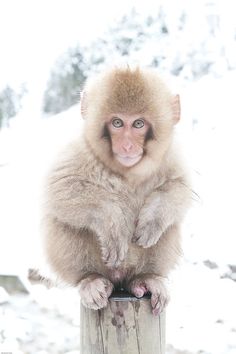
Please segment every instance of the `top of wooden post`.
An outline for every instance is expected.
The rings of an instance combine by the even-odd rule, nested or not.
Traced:
[[[127,301],[127,302],[132,301],[149,300],[150,300],[151,296],[150,293],[145,294],[143,297],[139,298],[136,297],[125,290],[119,289],[121,290],[117,290],[113,291],[113,292],[108,300],[117,301],[121,302],[120,301],[124,302]]]

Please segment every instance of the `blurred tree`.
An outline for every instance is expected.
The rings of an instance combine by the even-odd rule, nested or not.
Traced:
[[[51,73],[46,90],[44,95],[43,102],[43,111],[46,113],[50,113],[55,114],[67,109],[78,101],[78,95],[86,78],[85,73],[84,75],[85,70],[82,52],[79,46],[69,49],[66,53],[59,58],[54,67]]]
[[[0,93],[0,129],[3,125],[7,126],[9,122],[9,119],[15,116],[19,111],[21,107],[21,100],[24,95],[25,95],[26,91],[26,90],[25,86],[22,86],[21,92],[17,93],[14,89],[7,85]]]
[[[147,35],[145,33],[147,25],[146,22],[146,18],[142,16],[133,8],[130,13],[124,16],[116,22],[114,26],[110,27],[108,31],[100,38],[93,42],[90,47],[86,49],[85,54],[86,62],[91,64],[89,66],[89,71],[95,72],[101,70],[104,66],[112,64],[117,60],[121,59],[129,61],[134,53],[141,49],[144,42],[145,42]]]
[[[151,14],[144,16],[134,9],[115,23],[103,36],[84,48],[78,46],[71,49],[60,58],[52,71],[44,97],[43,110],[47,113],[57,113],[68,108],[78,101],[78,93],[88,75],[101,71],[105,67],[121,62],[128,63],[136,63],[141,65],[158,67],[160,71],[171,73],[176,76],[180,76],[186,80],[194,80],[215,71],[219,73],[219,67],[222,72],[235,65],[233,61],[227,62],[225,58],[227,48],[218,38],[220,24],[218,11],[214,4],[202,4],[197,11],[193,10],[192,5],[176,7],[172,12],[171,0],[156,6],[156,11]],[[231,58],[234,57],[235,50],[231,50]],[[196,32],[197,23],[201,24]]]
[[[86,62],[90,63],[90,71],[95,72],[101,70],[104,66],[112,64],[117,61],[142,63],[142,65],[159,66],[161,61],[164,59],[163,47],[163,43],[168,36],[169,32],[164,12],[162,7],[157,7],[157,11],[154,15],[143,16],[134,9],[115,23],[103,36],[92,43],[91,47],[86,50],[85,54]]]
[[[151,38],[164,37],[168,35],[168,30],[162,9],[158,12],[156,17],[150,16],[144,17],[133,9],[129,14],[124,16],[113,26],[105,33],[103,37],[98,39],[85,48],[78,46],[69,50],[58,59],[51,73],[44,96],[43,103],[43,112],[48,113],[55,114],[67,109],[78,101],[78,94],[81,89],[86,78],[92,72],[100,71],[104,66],[112,64],[118,59],[128,60],[134,59],[136,55],[143,54],[146,45]],[[152,50],[148,55],[149,60],[148,65],[153,65],[154,61],[158,65],[163,55],[154,55]]]
[[[111,27],[103,37],[92,44],[92,47],[86,50],[86,61],[91,63],[90,68],[93,71],[100,71],[104,66],[112,64],[118,60],[136,63],[147,66],[152,66],[157,67],[163,72],[171,73],[176,76],[182,76],[183,79],[194,80],[199,78],[212,72],[219,73],[219,66],[222,72],[236,66],[232,59],[235,55],[236,51],[230,40],[229,42],[227,55],[231,60],[226,61],[226,47],[222,39],[218,41],[219,25],[219,18],[220,14],[215,4],[204,3],[199,7],[200,11],[195,12],[190,4],[188,7],[176,7],[174,12],[170,10],[170,6],[164,2],[156,7],[156,11],[151,14],[144,16],[133,9],[130,13],[124,16]],[[201,23],[197,32],[195,31],[197,23]],[[208,13],[213,14],[209,17]],[[231,48],[230,54],[229,47]]]

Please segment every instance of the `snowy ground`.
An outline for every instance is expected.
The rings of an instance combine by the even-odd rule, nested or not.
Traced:
[[[67,290],[62,291],[55,289],[48,291],[40,286],[35,286],[30,295],[12,295],[7,303],[0,306],[0,315],[1,319],[0,330],[0,352],[10,352],[13,354],[72,354],[79,353],[79,313],[80,305],[78,295],[71,291]],[[65,303],[65,297],[69,300]]]
[[[183,87],[183,114],[182,133],[187,145],[187,155],[193,170],[194,188],[200,197],[189,214],[184,227],[184,246],[185,256],[182,266],[173,274],[172,297],[167,314],[167,341],[169,354],[197,354],[236,354],[236,282],[231,279],[233,276],[228,265],[236,265],[235,251],[236,247],[235,234],[234,209],[236,194],[235,143],[236,112],[233,87],[236,79],[236,72],[231,72],[223,78],[206,77],[194,84]],[[26,274],[28,268],[36,265],[41,262],[38,233],[40,194],[42,178],[55,154],[66,142],[80,132],[82,122],[79,116],[79,107],[73,107],[67,112],[47,120],[34,120],[30,117],[18,117],[13,123],[11,129],[0,131],[0,235],[1,239],[0,256],[0,273]],[[21,354],[42,354],[79,353],[79,300],[76,292],[68,289],[53,289],[49,291],[39,286],[33,286],[29,296],[10,296],[9,302],[0,304],[0,351],[8,351]],[[199,122],[191,129],[192,120]]]

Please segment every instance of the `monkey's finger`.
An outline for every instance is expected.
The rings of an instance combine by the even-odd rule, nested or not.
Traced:
[[[144,248],[148,248],[154,245],[155,243],[155,242],[152,237],[148,238],[148,235],[144,234],[142,235],[140,235],[136,240],[136,244],[143,247]]]
[[[97,308],[101,308],[107,306],[108,300],[108,295],[105,291],[103,292],[98,292],[93,298],[94,303],[97,305]]]
[[[161,300],[164,300],[162,299],[160,294],[156,293],[157,294],[152,294],[151,299],[152,310],[153,314],[157,316],[158,315],[161,313],[165,305],[165,302]]]
[[[167,305],[169,300],[169,297],[164,295],[161,293],[157,294],[155,294],[151,296],[151,303],[153,310],[154,311],[152,311],[154,315],[159,315]]]
[[[106,256],[105,257],[104,262],[106,266],[110,267],[114,267],[118,265],[119,265],[119,259],[116,251],[114,250],[109,250]]]
[[[153,309],[152,312],[154,316],[156,316],[161,315],[159,314],[163,311],[159,309],[161,308],[157,307]]]
[[[112,292],[114,288],[113,284],[111,282],[110,284],[106,284],[105,288],[108,299],[112,293]]]
[[[99,299],[97,298],[90,302],[86,301],[87,300],[82,300],[83,305],[88,308],[95,310],[96,310],[106,307],[108,303],[108,299],[101,299],[103,298]]]
[[[157,308],[158,306],[159,308],[160,296],[158,293],[155,293],[151,295],[151,305],[153,309]]]
[[[131,240],[134,244],[135,243],[139,241],[143,234],[143,230],[142,228],[138,228],[138,230],[137,228]]]
[[[128,242],[125,240],[121,240],[124,242],[113,242],[110,246],[109,244],[109,248],[105,249],[104,250],[103,255],[104,253],[104,257],[103,259],[105,264],[109,267],[118,267],[124,260],[128,250]]]
[[[136,238],[136,244],[144,248],[148,248],[151,247],[156,244],[159,238],[159,233],[156,231],[155,233],[148,229],[144,228],[140,230],[138,235]]]

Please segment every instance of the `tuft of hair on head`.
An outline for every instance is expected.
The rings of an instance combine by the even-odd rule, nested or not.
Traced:
[[[87,82],[84,89],[82,101],[82,114],[85,118],[90,117],[102,117],[109,114],[117,112],[131,114],[141,114],[145,112],[158,118],[158,114],[164,102],[167,102],[171,95],[168,89],[157,73],[156,69],[148,68],[141,69],[140,67],[131,68],[130,66],[123,67],[123,66],[106,70],[100,74],[89,80]]]

